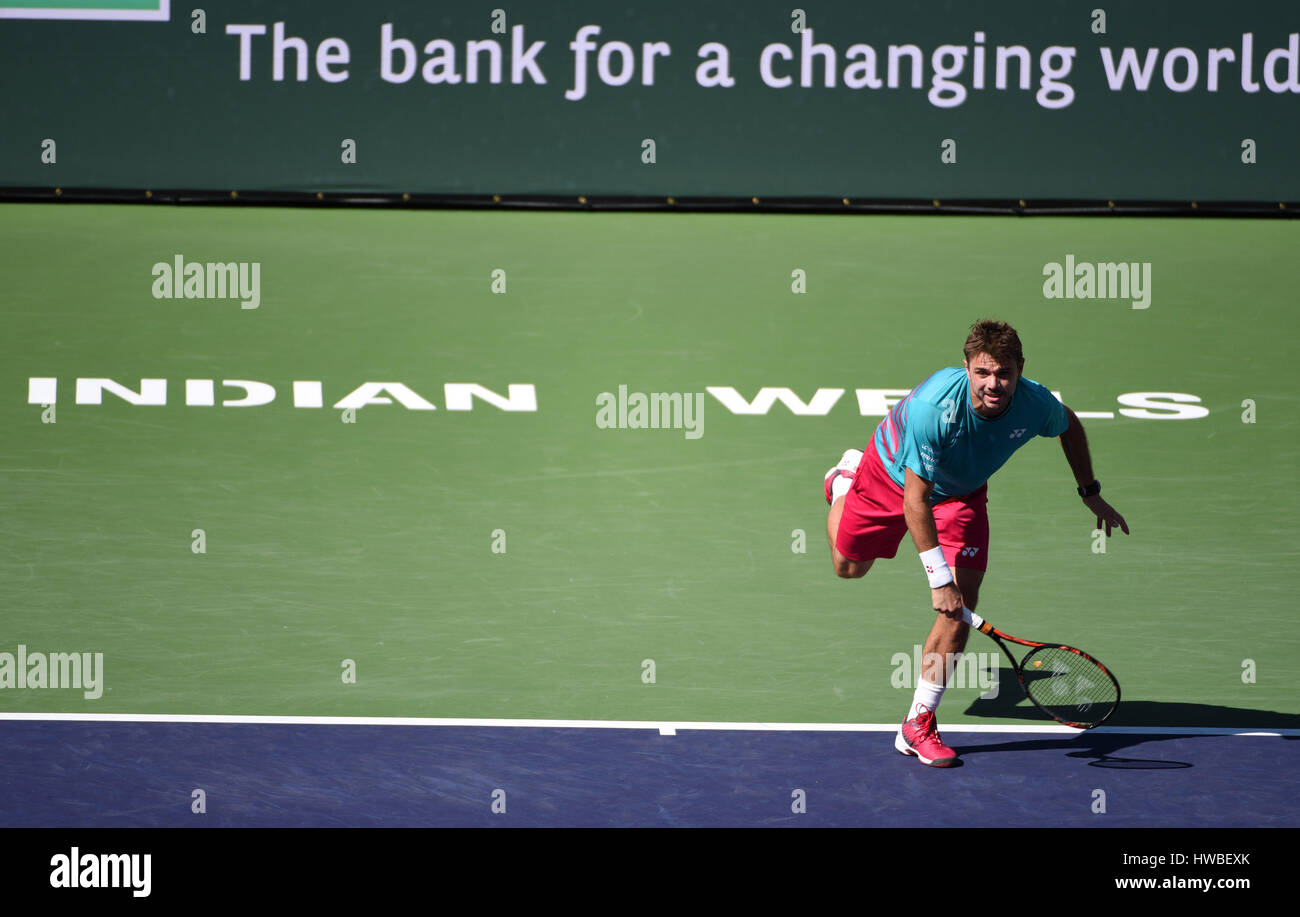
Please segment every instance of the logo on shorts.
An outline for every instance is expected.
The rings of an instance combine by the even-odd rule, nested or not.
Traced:
[[[974,557],[979,552],[980,548],[973,546],[969,546],[963,548],[960,552],[960,556]]]

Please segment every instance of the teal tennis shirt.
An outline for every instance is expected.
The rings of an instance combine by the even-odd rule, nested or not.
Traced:
[[[1069,427],[1065,406],[1042,384],[1022,376],[1007,409],[995,419],[984,418],[971,407],[969,380],[963,367],[950,367],[934,373],[892,408],[874,433],[873,444],[885,469],[899,487],[904,487],[906,467],[934,485],[931,504],[978,490],[1022,446],[1036,436],[1058,437]]]

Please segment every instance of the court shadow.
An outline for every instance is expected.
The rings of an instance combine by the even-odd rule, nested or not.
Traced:
[[[1166,735],[1121,735],[1086,732],[1075,736],[1064,736],[1057,738],[1039,738],[971,745],[947,740],[962,757],[982,753],[1003,753],[1015,751],[1064,751],[1067,757],[1084,759],[1089,766],[1119,769],[1150,770],[1182,769],[1194,767],[1193,763],[1164,759],[1142,758],[1114,754],[1115,752],[1156,741],[1189,737]]]
[[[1245,729],[1300,729],[1300,715],[1268,710],[1195,703],[1152,701],[1135,698],[1122,697],[1118,709],[1106,722],[1106,726],[1167,727],[1207,727]],[[1003,667],[999,672],[998,684],[1001,688],[998,697],[990,699],[977,698],[964,712],[971,716],[1049,723],[1053,721],[1029,702],[1010,668]]]
[[[1106,727],[1220,728],[1268,730],[1300,728],[1300,715],[1267,710],[1204,704],[1121,699],[1120,706],[1106,723]],[[1087,760],[1088,766],[1121,769],[1180,769],[1195,766],[1188,762],[1130,757],[1115,752],[1164,740],[1189,738],[1186,734],[1139,733],[1114,733],[1085,731],[1073,736],[1028,739],[979,745],[963,745],[957,749],[962,755],[985,752],[1003,752],[1023,750],[1064,750],[1067,756]],[[1048,724],[1052,721],[1028,701],[1010,669],[1004,667],[999,674],[999,684],[1004,687],[997,698],[974,700],[964,712],[970,716]],[[1286,740],[1295,740],[1297,736],[1285,736]]]

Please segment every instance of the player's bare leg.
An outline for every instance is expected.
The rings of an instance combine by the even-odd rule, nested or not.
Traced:
[[[960,619],[938,614],[923,649],[923,677],[934,684],[945,685],[947,680],[946,662],[952,659],[954,666],[957,654],[963,652],[969,635],[969,625]],[[954,566],[953,573],[964,605],[974,611],[979,599],[979,591],[985,571]]]
[[[839,463],[828,471],[824,478],[824,492],[830,508],[827,523],[827,531],[833,567],[837,576],[844,578],[860,578],[872,567],[873,560],[857,561],[844,557],[836,548],[837,535],[846,497],[863,457],[862,450],[850,449],[843,454]]]
[[[842,514],[845,497],[839,497],[832,503],[828,516],[827,527],[828,541],[830,546],[832,562],[836,575],[845,578],[858,578],[863,576],[871,567],[875,560],[857,561],[844,557],[837,549],[835,545],[840,521]]]
[[[939,767],[950,767],[960,763],[957,753],[943,742],[937,730],[935,711],[946,687],[950,672],[949,663],[955,666],[957,655],[965,648],[970,626],[960,619],[942,613],[938,615],[924,646],[922,669],[908,717],[903,723],[895,742],[896,749],[906,755],[917,757],[924,764]],[[957,588],[966,607],[973,608],[977,602],[983,571],[952,567]]]

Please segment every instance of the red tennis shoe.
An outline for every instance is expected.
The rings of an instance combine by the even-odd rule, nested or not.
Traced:
[[[895,746],[898,751],[905,755],[918,757],[922,764],[937,767],[951,767],[958,763],[958,757],[955,751],[944,744],[937,730],[937,724],[932,710],[922,707],[916,717],[904,720],[895,741]]]
[[[839,477],[847,477],[851,479],[856,475],[859,465],[863,457],[863,451],[854,449],[849,449],[844,453],[839,463],[825,474],[824,491],[828,504],[833,504],[832,483]]]

